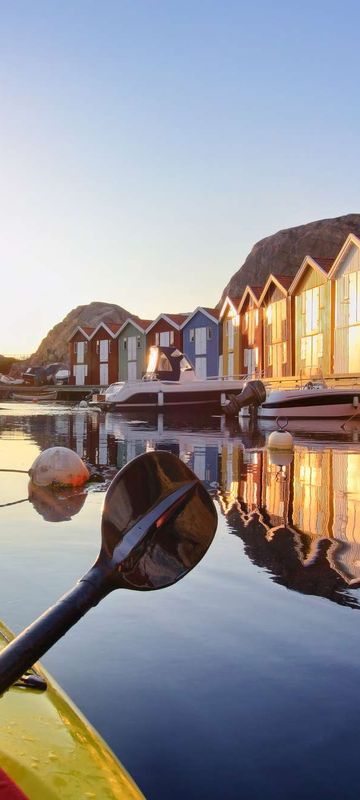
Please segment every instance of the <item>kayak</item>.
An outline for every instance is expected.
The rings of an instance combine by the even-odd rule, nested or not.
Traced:
[[[37,664],[34,669],[27,672],[25,678],[9,689],[0,699],[1,724],[0,729],[0,797],[9,800],[19,800],[24,797],[33,800],[78,800],[85,797],[99,800],[145,800],[143,795],[109,747],[45,670]],[[13,637],[4,624],[0,622],[0,651],[4,648]]]

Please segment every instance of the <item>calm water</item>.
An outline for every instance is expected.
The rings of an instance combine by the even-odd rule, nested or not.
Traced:
[[[58,407],[3,404],[0,410],[0,469],[27,470],[40,450],[55,444],[70,446],[97,469],[104,481],[75,494],[63,491],[54,503],[43,491],[28,501],[28,475],[0,472],[1,565],[0,570],[1,617],[17,632],[49,605],[89,567],[99,551],[101,508],[105,490],[112,476],[130,458],[148,449],[165,448],[179,455],[197,473],[214,496],[220,518],[214,544],[198,567],[175,586],[155,593],[116,592],[101,603],[42,660],[46,666],[110,744],[150,800],[175,800],[179,798],[278,798],[354,798],[358,789],[360,650],[360,590],[360,450],[357,432],[337,439],[297,438],[293,462],[282,468],[270,463],[263,433],[242,433],[236,423],[229,431],[216,416],[203,421],[201,428],[192,422],[159,417],[134,419]]]

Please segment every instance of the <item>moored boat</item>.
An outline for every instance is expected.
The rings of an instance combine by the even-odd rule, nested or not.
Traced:
[[[19,393],[15,393],[15,392],[10,395],[10,399],[19,402],[32,402],[55,401],[57,398],[57,390],[51,391],[34,394],[34,393],[30,394],[26,392]]]
[[[232,415],[250,416],[254,414],[261,419],[275,419],[279,417],[285,417],[289,419],[304,419],[348,420],[360,414],[360,386],[348,387],[330,387],[321,379],[307,381],[303,386],[290,389],[270,389],[260,380],[248,382],[241,393],[228,399],[223,406],[224,413]]]
[[[218,377],[203,379],[198,378],[191,363],[184,354],[174,347],[159,347],[155,346],[150,348],[149,360],[146,373],[142,379],[137,381],[117,382],[110,385],[102,395],[93,395],[90,404],[113,410],[144,408],[159,408],[206,407],[221,410],[221,404],[225,401],[226,393],[242,391],[243,379],[222,378]]]

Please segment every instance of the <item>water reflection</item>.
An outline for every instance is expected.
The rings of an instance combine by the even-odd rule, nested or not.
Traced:
[[[28,496],[29,500],[37,512],[44,520],[52,522],[68,521],[72,519],[75,515],[79,513],[83,506],[88,492],[83,487],[67,487],[52,489],[54,488],[43,486],[39,486],[30,481],[28,487]]]
[[[358,599],[347,590],[360,585],[360,532],[357,524],[360,507],[360,489],[355,482],[360,470],[360,452],[350,452],[339,445],[296,445],[292,463],[280,468],[273,464],[266,449],[246,449],[237,443],[230,443],[223,446],[221,489],[219,493],[221,507],[231,530],[243,540],[246,554],[255,564],[266,568],[276,582],[306,594],[321,595],[342,604],[358,607]]]
[[[0,437],[29,439],[41,449],[57,444],[73,448],[90,466],[99,470],[110,480],[115,472],[134,457],[149,450],[168,450],[180,457],[197,475],[216,498],[230,530],[243,540],[246,554],[253,563],[266,569],[273,580],[299,592],[323,596],[342,604],[359,607],[355,588],[360,585],[360,496],[357,477],[360,473],[360,446],[351,436],[324,440],[296,437],[293,462],[281,468],[271,463],[266,447],[266,435],[260,431],[240,431],[237,425],[229,428],[220,417],[199,418],[167,416],[153,413],[136,418],[116,413],[100,414],[94,411],[81,411],[67,406],[39,412],[33,408],[1,415]],[[69,519],[80,511],[85,500],[86,491],[59,494],[31,488],[30,501],[45,520],[54,521]]]

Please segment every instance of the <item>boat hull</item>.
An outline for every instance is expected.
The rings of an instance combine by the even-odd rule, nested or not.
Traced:
[[[239,393],[243,387],[243,381],[227,381],[220,380],[207,382],[179,383],[154,381],[124,384],[118,391],[107,391],[99,402],[95,396],[92,403],[108,410],[139,409],[155,409],[198,408],[221,409],[226,396],[230,393]]]
[[[324,389],[270,392],[265,402],[257,409],[258,417],[264,419],[274,419],[278,417],[285,417],[289,419],[310,419],[345,420],[358,414],[360,419],[360,386],[358,392],[356,388],[350,390]],[[252,413],[248,407],[241,409],[241,416],[248,416]]]

